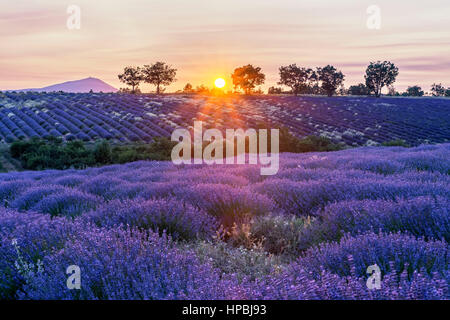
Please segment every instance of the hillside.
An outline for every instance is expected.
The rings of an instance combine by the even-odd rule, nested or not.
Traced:
[[[81,80],[69,81],[62,83],[52,85],[41,88],[28,89],[16,90],[18,92],[56,92],[61,91],[71,93],[87,93],[91,91],[96,92],[103,92],[107,93],[119,91],[105,82],[97,78],[89,77]]]
[[[148,141],[157,136],[169,137],[176,127],[190,128],[195,120],[203,120],[205,128],[211,127],[220,129],[255,128],[262,124],[272,128],[287,127],[295,136],[321,135],[350,146],[374,145],[393,140],[402,139],[412,146],[427,143],[442,143],[450,141],[450,100],[446,99],[423,98],[419,99],[407,98],[325,97],[262,96],[250,96],[214,97],[190,95],[167,95],[161,96],[143,95],[113,94],[33,93],[7,93],[0,94],[0,141],[10,142],[19,139],[34,137],[60,136],[68,140],[80,139],[86,141],[98,139],[109,139],[119,141]]]

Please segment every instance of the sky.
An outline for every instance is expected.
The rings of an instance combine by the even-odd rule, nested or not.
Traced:
[[[176,82],[167,91],[182,89],[186,83],[212,87],[215,79],[222,76],[230,87],[231,74],[235,68],[249,63],[261,67],[266,76],[266,82],[262,89],[277,85],[279,66],[294,63],[301,66],[315,67],[332,64],[346,75],[345,87],[364,81],[365,68],[370,61],[389,60],[399,67],[400,73],[394,86],[400,91],[417,84],[427,91],[434,82],[450,87],[450,1],[446,0],[338,0],[126,0],[0,0],[0,90],[42,87],[61,82],[95,76],[118,88],[126,86],[116,78],[126,65],[137,66],[163,61],[178,69]],[[71,15],[66,10],[71,4],[80,7],[80,29],[69,29],[66,24]],[[373,5],[380,9],[380,29],[368,28],[367,21],[374,21],[374,12],[366,11]],[[155,90],[145,85],[143,91]]]

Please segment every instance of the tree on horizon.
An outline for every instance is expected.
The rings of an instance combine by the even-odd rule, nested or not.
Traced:
[[[420,86],[416,85],[412,86],[409,86],[404,94],[406,96],[422,97],[424,94],[424,92]]]
[[[361,83],[357,84],[359,85],[353,85],[349,87],[348,92],[351,95],[368,95],[370,94],[369,89],[365,84]]]
[[[183,91],[181,92],[186,93],[193,93],[194,91],[193,86],[189,83],[187,83],[183,89]]]
[[[439,84],[433,83],[432,88],[431,86],[431,91],[433,96],[439,96],[437,97],[443,96],[445,95],[446,91],[445,87],[440,83]]]
[[[374,93],[376,97],[381,97],[381,91],[384,86],[388,86],[394,83],[399,73],[398,68],[392,63],[388,61],[382,62],[378,61],[376,62],[371,62],[367,68],[365,77],[366,85],[370,91]]]
[[[163,62],[157,62],[150,65],[144,65],[141,71],[143,81],[156,86],[156,93],[160,94],[161,90],[161,86],[167,86],[176,81],[175,77],[176,75],[177,69],[173,68],[165,63]]]
[[[231,76],[235,89],[239,88],[243,90],[246,95],[252,93],[256,86],[264,84],[265,80],[265,75],[261,71],[261,67],[255,67],[250,64],[242,67],[236,68]]]
[[[119,80],[125,84],[132,87],[131,91],[132,95],[136,93],[140,83],[142,80],[141,71],[139,67],[135,67],[129,66],[124,68],[124,72],[123,73],[118,75]]]
[[[281,66],[279,69],[280,81],[276,84],[280,85],[284,85],[291,88],[292,92],[296,96],[311,85],[309,84],[316,79],[314,70],[309,68],[299,67],[295,64],[292,64],[287,66]]]
[[[322,83],[322,88],[327,94],[330,97],[335,93],[337,88],[341,86],[345,78],[344,74],[340,71],[338,71],[334,66],[328,65],[324,67],[317,69],[317,73],[319,77],[319,79]]]

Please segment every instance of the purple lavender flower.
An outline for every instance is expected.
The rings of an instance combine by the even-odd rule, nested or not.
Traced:
[[[25,285],[20,297],[24,299],[143,299],[147,300],[164,299],[226,299],[236,296],[237,282],[231,277],[222,277],[208,264],[200,264],[193,252],[187,251],[183,252],[173,247],[170,241],[165,236],[160,237],[156,234],[141,233],[136,230],[94,230],[81,233],[76,241],[66,244],[64,249],[44,258],[43,263],[45,267],[44,272],[33,278],[31,282]],[[76,265],[80,267],[82,280],[80,290],[69,290],[66,285],[66,268],[71,265]]]
[[[31,210],[44,213],[48,213],[52,216],[59,216],[74,217],[97,207],[103,202],[100,198],[90,194],[75,190],[69,190],[59,193],[53,194],[44,198],[31,208]]]
[[[125,201],[113,201],[98,209],[84,215],[82,220],[94,223],[98,226],[107,227],[130,226],[145,230],[149,229],[162,232],[164,231],[175,239],[188,240],[199,238],[211,238],[214,234],[217,228],[217,224],[214,218],[190,205],[174,199],[151,200],[144,200],[140,199]]]

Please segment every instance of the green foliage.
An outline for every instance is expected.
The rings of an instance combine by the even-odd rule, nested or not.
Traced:
[[[382,143],[382,146],[392,147],[396,146],[405,147],[410,147],[410,146],[406,141],[401,139],[396,139],[398,140],[393,140],[387,141]]]
[[[189,83],[187,83],[183,89],[183,93],[193,93],[194,91],[193,86]]]
[[[265,80],[265,75],[261,71],[261,67],[255,67],[251,64],[238,68],[236,68],[231,76],[233,83],[234,87],[242,89],[246,94],[250,94],[254,91],[255,87],[264,84]]]
[[[177,69],[175,69],[163,62],[157,62],[150,65],[144,65],[142,69],[140,70],[141,74],[141,79],[145,82],[156,86],[156,91],[158,95],[163,90],[160,86],[169,86],[172,82],[176,81],[175,77],[176,75]]]
[[[370,93],[369,88],[365,85],[362,83],[359,84],[350,86],[348,92],[351,95],[369,95]]]
[[[343,150],[344,146],[343,144],[335,144],[329,139],[325,137],[317,136],[310,135],[300,139],[295,136],[285,127],[281,127],[279,130],[279,152],[301,153],[310,152],[323,152]],[[271,130],[266,124],[262,123],[256,123],[256,129],[267,129],[268,135],[268,141],[271,142]],[[271,152],[269,143],[268,152]],[[248,145],[246,145],[246,150],[248,153]]]
[[[322,83],[322,88],[327,94],[330,98],[335,93],[337,88],[338,88],[342,85],[345,78],[344,74],[331,65],[327,65],[325,67],[317,69],[318,78]]]
[[[95,160],[97,163],[104,164],[110,163],[112,158],[112,154],[110,146],[108,142],[106,141],[102,141],[101,143],[97,144],[94,150],[94,154]]]
[[[445,95],[446,91],[445,87],[440,84],[436,84],[434,83],[431,88],[432,95],[440,97]]]
[[[93,158],[82,142],[75,141],[64,144],[60,138],[49,137],[48,139],[36,139],[36,138],[26,141],[16,141],[11,144],[10,149],[11,156],[16,159],[20,160],[24,169],[35,170],[41,170],[49,168],[62,170],[73,167],[79,169],[92,165],[94,162]]]
[[[166,138],[155,138],[151,144],[139,144],[133,145],[117,146],[112,149],[111,155],[112,163],[125,163],[134,161],[145,160],[154,160],[163,161],[171,159],[171,152],[176,143]]]
[[[122,74],[118,75],[119,80],[125,84],[129,86],[131,86],[131,93],[133,94],[137,93],[137,88],[138,90],[139,85],[143,80],[142,74],[141,73],[141,69],[138,67],[133,67],[129,66],[124,68],[124,72]]]
[[[381,91],[384,86],[389,86],[394,83],[399,72],[397,67],[392,63],[388,61],[382,62],[378,61],[376,63],[372,61],[367,68],[365,77],[366,85],[370,91],[374,93],[376,97],[381,97]]]
[[[414,86],[412,86],[408,87],[406,91],[403,95],[404,96],[411,96],[420,97],[424,95],[424,91],[422,91],[421,87],[416,85]]]
[[[343,149],[343,146],[338,144],[333,143],[331,140],[325,137],[317,136],[308,136],[300,139],[292,135],[287,128],[280,128],[280,152],[302,153],[307,152],[322,152],[335,151]]]
[[[282,88],[277,87],[273,87],[273,86],[268,89],[268,94],[282,94],[283,92]]]
[[[193,249],[201,261],[211,263],[223,273],[228,274],[234,274],[240,279],[246,278],[251,280],[282,270],[282,265],[280,259],[261,250],[247,249],[242,247],[236,248],[222,241],[216,241],[212,243],[208,242],[190,243],[182,244],[183,249]]]
[[[71,168],[81,169],[86,167],[118,163],[123,163],[141,160],[170,160],[171,150],[175,144],[166,138],[156,138],[151,144],[138,144],[119,146],[112,148],[107,141],[101,141],[92,148],[86,147],[85,143],[81,141],[73,141],[65,143],[59,138],[51,138],[45,139],[33,139],[26,141],[16,141],[11,144],[10,149],[11,156],[16,159],[20,160],[23,168],[29,170],[59,169],[61,170]]]
[[[250,232],[253,237],[260,240],[265,251],[277,255],[282,254],[288,256],[298,256],[299,250],[300,236],[304,228],[310,224],[309,219],[294,216],[290,217],[282,216],[270,216],[272,215],[256,218],[251,225]]]
[[[281,66],[279,69],[280,81],[277,83],[280,85],[284,85],[291,88],[292,92],[296,95],[303,91],[307,88],[310,87],[314,79],[316,79],[316,73],[312,69],[308,68],[299,67],[295,64],[292,64],[288,66]]]

